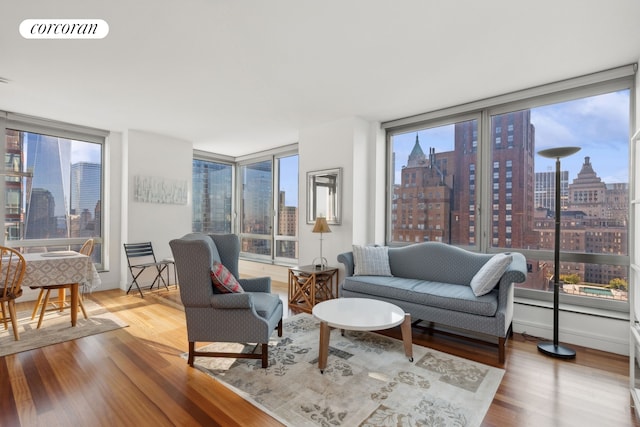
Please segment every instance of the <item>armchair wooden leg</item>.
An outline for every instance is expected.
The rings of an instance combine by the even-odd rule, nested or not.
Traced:
[[[268,343],[263,343],[262,346],[262,368],[267,368],[268,366]]]
[[[188,360],[188,365],[192,367],[193,367],[194,361],[194,355],[195,347],[195,343],[190,341],[189,343]]]
[[[277,327],[278,332],[278,336],[281,337],[282,337],[283,327],[283,322],[281,318],[280,320]]]

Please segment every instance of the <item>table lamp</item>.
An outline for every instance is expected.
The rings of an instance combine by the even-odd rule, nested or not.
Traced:
[[[323,233],[329,233],[332,231],[329,227],[325,217],[320,216],[316,218],[316,221],[312,230],[313,233],[320,233],[320,257],[314,259],[312,263],[316,268],[323,269],[328,265],[326,258],[323,257],[322,253],[322,249]]]

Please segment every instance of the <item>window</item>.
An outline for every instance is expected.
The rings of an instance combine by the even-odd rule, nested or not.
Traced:
[[[103,265],[102,243],[103,205],[103,148],[106,132],[95,130],[83,132],[84,128],[57,123],[55,129],[44,126],[35,119],[12,115],[7,119],[0,120],[4,125],[5,140],[3,148],[5,160],[3,170],[24,173],[28,176],[5,176],[3,182],[5,228],[4,233],[5,243],[26,253],[56,250],[78,250],[87,238],[95,239],[93,259],[99,266]]]
[[[239,171],[240,211],[239,221],[241,244],[241,252],[271,258],[272,253],[273,199],[273,168],[272,160],[270,159],[239,165]]]
[[[473,213],[475,196],[471,189],[475,189],[476,173],[475,175],[476,149],[473,140],[477,127],[477,119],[446,123],[413,131],[394,133],[391,137],[390,149],[394,160],[392,210],[409,211],[417,214],[400,218],[391,222],[391,242],[439,241],[464,245],[472,244],[466,236],[468,228],[474,225],[467,214],[462,213],[462,206],[468,206]],[[415,176],[415,183],[408,187],[406,181],[408,176]],[[419,194],[427,194],[426,198],[418,197]],[[455,217],[459,221],[451,221]]]
[[[297,260],[298,256],[298,241],[297,237],[298,223],[298,155],[283,156],[285,157],[276,158],[278,175],[277,231],[275,236],[276,246],[276,250],[275,257],[289,262]]]
[[[245,257],[260,260],[290,264],[296,262],[298,255],[298,241],[297,237],[298,221],[298,155],[286,150],[264,158],[242,160],[237,167],[237,179],[238,209],[239,213],[238,226],[241,243],[241,254]]]
[[[193,205],[192,228],[193,232],[200,232],[208,234],[217,233],[232,233],[232,188],[233,166],[226,163],[195,158],[193,162]]]
[[[628,308],[626,285],[629,274],[629,247],[633,240],[627,235],[635,218],[629,218],[629,166],[637,159],[630,159],[629,140],[631,101],[634,86],[633,65],[598,74],[498,97],[383,124],[388,136],[389,156],[395,159],[389,178],[390,205],[401,190],[400,171],[412,168],[430,177],[431,157],[446,156],[454,180],[441,179],[438,184],[452,195],[450,201],[440,212],[445,232],[443,241],[483,252],[505,252],[512,248],[524,254],[529,268],[527,280],[516,288],[516,296],[550,300],[549,279],[554,273],[552,264],[554,239],[555,162],[537,155],[541,149],[569,145],[581,146],[581,152],[563,160],[560,182],[562,218],[562,252],[560,277],[567,280],[560,299],[575,304],[624,311]],[[394,233],[399,224],[388,221],[388,244],[400,243]],[[446,223],[446,217],[456,218],[452,225]],[[427,183],[417,182],[418,190]],[[497,142],[506,137],[507,144]]]
[[[630,93],[629,88],[590,96],[574,97],[566,101],[543,104],[522,110],[492,115],[492,123],[514,122],[516,139],[513,150],[492,150],[492,157],[501,161],[507,159],[513,163],[506,189],[511,188],[511,184],[521,189],[500,214],[499,223],[506,222],[506,214],[511,214],[511,236],[504,235],[492,245],[498,248],[505,247],[505,238],[510,237],[512,247],[549,254],[554,249],[555,219],[555,160],[536,155],[541,149],[564,145],[575,145],[583,148],[577,153],[561,160],[561,249],[562,253],[573,252],[575,262],[561,262],[560,277],[564,280],[563,292],[567,294],[627,301],[627,291],[619,286],[610,290],[611,283],[628,282],[628,267],[621,265],[614,267],[606,262],[625,264],[628,251],[627,245],[629,198],[629,154],[629,123]],[[527,263],[532,265],[533,269],[526,282],[517,286],[527,289],[547,290],[554,274],[552,261],[537,258],[534,252],[529,252]],[[587,233],[594,235],[605,235],[604,239],[581,238]],[[600,256],[603,263],[584,263]],[[536,217],[547,219],[536,224]],[[615,239],[614,235],[623,235],[623,239]],[[584,288],[589,292],[578,292]],[[591,289],[601,288],[602,292]]]

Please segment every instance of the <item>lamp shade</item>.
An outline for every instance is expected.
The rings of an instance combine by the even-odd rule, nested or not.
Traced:
[[[332,231],[329,227],[325,217],[317,217],[314,226],[312,230],[313,233],[328,233]]]

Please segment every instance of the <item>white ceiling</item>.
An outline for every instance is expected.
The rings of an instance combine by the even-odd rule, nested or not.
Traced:
[[[371,121],[391,120],[631,63],[640,60],[640,0],[540,0],[525,2],[509,0],[336,0],[320,1],[298,0],[59,0],[3,1],[0,13],[0,76],[10,81],[0,85],[0,109],[115,131],[134,129],[171,136],[193,142],[195,148],[235,156],[297,142],[299,129],[355,115]],[[109,24],[109,36],[100,40],[26,40],[18,34],[19,23],[28,18],[101,18]]]

